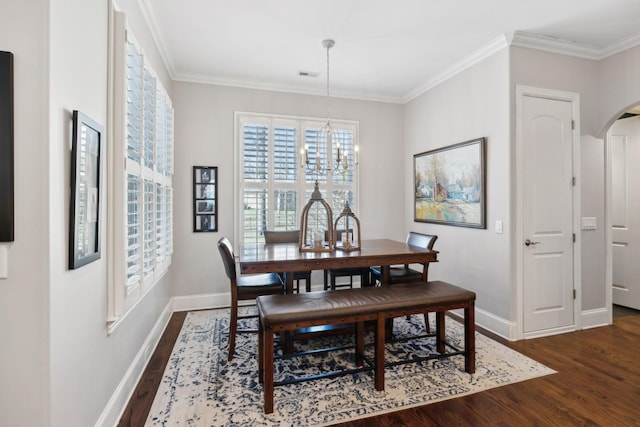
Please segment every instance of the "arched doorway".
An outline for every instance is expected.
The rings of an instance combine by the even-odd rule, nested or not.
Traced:
[[[607,291],[607,306],[611,308],[611,316],[627,309],[640,310],[640,265],[637,261],[640,257],[640,216],[633,213],[640,212],[640,168],[637,167],[640,162],[640,103],[625,110],[610,126],[605,139],[605,153],[606,205],[605,209],[607,257],[606,269]]]

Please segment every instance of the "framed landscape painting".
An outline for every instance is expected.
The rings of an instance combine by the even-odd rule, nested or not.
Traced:
[[[414,155],[414,221],[419,222],[426,222],[457,226],[486,229],[485,217],[486,207],[486,189],[485,185],[486,177],[485,165],[486,151],[486,141],[484,137]]]

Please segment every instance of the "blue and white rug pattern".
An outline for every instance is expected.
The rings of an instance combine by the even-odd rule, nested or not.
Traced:
[[[476,332],[476,374],[469,374],[464,371],[464,356],[459,356],[385,368],[385,391],[375,391],[372,371],[276,387],[274,395],[274,413],[265,415],[263,409],[263,391],[257,376],[257,334],[241,334],[237,336],[236,352],[233,361],[227,363],[228,309],[189,312],[174,348],[145,426],[323,426],[435,402],[554,373],[551,369]],[[340,367],[356,367],[352,349],[327,354],[276,360],[276,381],[303,373],[307,375]],[[387,344],[386,362],[409,354],[435,353],[433,337],[400,344]],[[398,317],[394,322],[394,337],[424,333],[423,316],[412,316],[410,320]],[[447,341],[463,349],[463,327],[457,321],[446,318]],[[333,337],[296,344],[297,349],[307,346],[314,348],[323,347],[341,340],[347,345],[352,338]],[[373,348],[367,348],[371,360]]]

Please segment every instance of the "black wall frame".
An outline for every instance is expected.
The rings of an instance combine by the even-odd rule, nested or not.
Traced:
[[[0,242],[14,242],[14,105],[13,82],[13,56],[11,52],[0,51]]]

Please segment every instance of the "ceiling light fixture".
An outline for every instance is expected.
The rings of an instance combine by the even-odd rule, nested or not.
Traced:
[[[318,175],[337,174],[344,176],[348,173],[354,172],[357,168],[359,163],[359,146],[356,144],[353,148],[353,153],[350,158],[348,154],[350,148],[347,143],[346,133],[337,129],[331,124],[329,111],[330,103],[330,69],[329,50],[335,46],[335,41],[331,39],[322,40],[322,45],[326,50],[326,61],[327,67],[326,74],[327,80],[326,91],[327,113],[327,120],[325,125],[318,129],[316,136],[315,147],[315,152],[310,160],[309,144],[306,144],[300,151],[300,167],[305,169],[307,173]],[[322,165],[324,156],[326,164]],[[335,163],[332,164],[332,158],[335,158]]]

